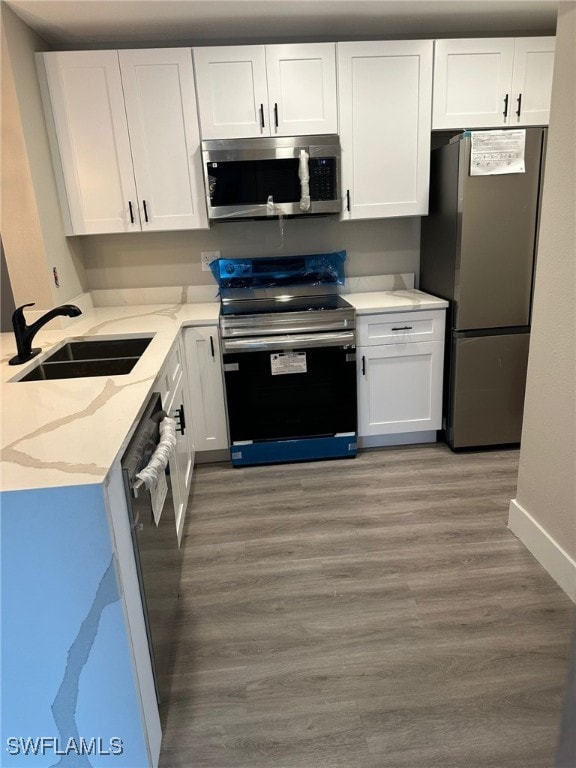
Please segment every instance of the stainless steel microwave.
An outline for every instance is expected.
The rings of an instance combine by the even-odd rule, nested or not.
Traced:
[[[202,142],[203,166],[209,218],[213,220],[252,218],[272,218],[280,215],[299,216],[338,213],[341,209],[339,184],[340,166],[340,143],[337,134],[297,137],[253,138],[228,140],[211,140]]]

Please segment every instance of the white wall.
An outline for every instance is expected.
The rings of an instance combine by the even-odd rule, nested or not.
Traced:
[[[84,253],[88,285],[93,289],[213,284],[211,273],[201,271],[200,252],[220,250],[223,257],[292,255],[347,250],[348,256],[346,271],[349,276],[357,276],[411,272],[419,273],[420,218],[410,218],[355,222],[340,222],[336,216],[321,218],[284,220],[282,235],[279,221],[251,221],[215,224],[210,230],[168,233],[146,233],[92,236],[85,238]]]
[[[517,494],[510,508],[510,526],[566,590],[576,599],[576,412],[575,408],[576,382],[575,354],[576,350],[576,232],[575,228],[576,148],[576,2],[565,2],[560,4],[550,127],[548,141],[534,298],[533,318]]]

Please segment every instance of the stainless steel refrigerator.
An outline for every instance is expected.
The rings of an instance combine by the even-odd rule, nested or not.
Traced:
[[[431,152],[430,213],[422,221],[422,238],[420,288],[447,299],[450,303],[447,326],[444,390],[444,431],[447,442],[453,449],[510,444],[520,442],[529,341],[532,289],[546,130],[542,128],[528,128],[525,140],[525,172],[498,175],[470,176],[471,137],[464,135]]]

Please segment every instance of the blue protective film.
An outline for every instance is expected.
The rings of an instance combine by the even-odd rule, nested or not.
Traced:
[[[228,259],[218,259],[210,263],[210,269],[220,288],[265,288],[277,286],[314,285],[343,285],[345,281],[344,266],[346,251],[308,255]]]

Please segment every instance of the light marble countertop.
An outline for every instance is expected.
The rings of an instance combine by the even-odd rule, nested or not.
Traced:
[[[181,327],[217,324],[220,303],[208,302],[195,304],[109,307],[91,309],[62,330],[39,331],[33,344],[42,348],[40,356],[21,366],[8,366],[8,360],[16,352],[13,333],[2,334],[0,395],[1,401],[1,452],[0,475],[1,491],[7,491],[103,483],[118,454],[125,449],[130,431],[143,409],[159,372],[175,342]],[[10,380],[28,371],[63,339],[81,337],[154,334],[152,341],[132,371],[126,375],[45,381],[16,382]]]
[[[418,311],[440,309],[444,309],[448,307],[447,301],[415,289],[379,291],[345,294],[344,298],[354,306],[358,315],[408,311]]]
[[[8,366],[8,360],[16,352],[13,333],[1,334],[1,435],[0,490],[7,491],[103,483],[116,458],[125,448],[132,428],[143,409],[159,372],[173,346],[182,327],[217,324],[220,303],[212,301],[189,304],[101,307],[88,310],[62,330],[39,331],[33,343],[43,349],[40,355],[23,366]],[[12,381],[32,368],[63,340],[80,337],[153,334],[152,341],[132,371],[126,375],[29,382]],[[347,293],[346,297],[360,315],[369,313],[446,308],[447,302],[416,290]]]

